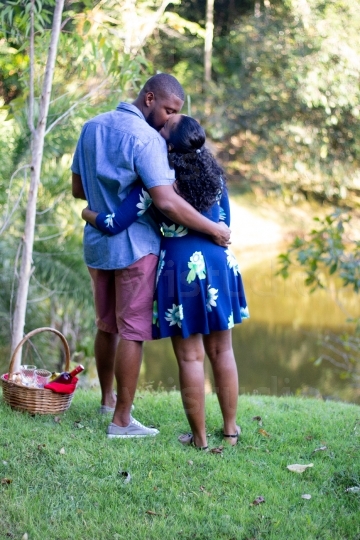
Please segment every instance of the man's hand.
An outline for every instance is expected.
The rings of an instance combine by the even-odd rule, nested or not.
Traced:
[[[176,223],[210,236],[215,243],[221,246],[226,247],[230,242],[230,230],[224,222],[216,223],[210,220],[201,214],[180,196],[175,192],[172,185],[153,187],[148,190],[155,206],[164,214]]]
[[[215,243],[221,246],[226,247],[230,244],[231,244],[230,237],[231,231],[224,222],[219,222],[217,225],[217,231],[216,233],[211,235],[212,238]]]

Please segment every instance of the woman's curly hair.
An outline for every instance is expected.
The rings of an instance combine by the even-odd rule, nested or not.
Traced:
[[[206,137],[204,130],[196,120],[182,114],[179,122],[174,125],[167,142],[172,148],[170,155],[170,161],[175,170],[176,182],[176,191],[180,195],[196,209],[200,212],[208,210],[220,197],[225,184],[225,179],[223,171],[211,153],[204,145]]]

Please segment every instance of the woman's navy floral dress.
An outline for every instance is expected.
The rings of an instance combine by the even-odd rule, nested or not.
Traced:
[[[249,317],[248,309],[241,274],[236,259],[229,249],[216,245],[208,236],[174,223],[153,207],[154,212],[162,235],[153,306],[153,338],[160,338],[179,335],[185,338],[194,333],[208,334],[213,331],[229,330],[236,324]],[[143,187],[139,186],[134,188],[118,209],[112,214],[100,213],[96,219],[96,226],[106,234],[115,234],[125,229],[151,206],[152,201],[149,194]],[[227,193],[225,189],[220,199],[207,211],[202,214],[215,222],[222,220],[230,226],[230,207]]]

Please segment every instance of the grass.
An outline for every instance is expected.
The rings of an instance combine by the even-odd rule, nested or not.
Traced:
[[[144,423],[158,427],[161,434],[154,438],[133,440],[106,439],[105,430],[110,418],[97,415],[100,395],[96,392],[79,389],[69,410],[60,416],[32,416],[14,411],[1,401],[0,408],[0,539],[57,540],[148,540],[152,539],[209,540],[286,540],[360,540],[360,491],[347,489],[360,487],[360,408],[355,405],[290,397],[240,396],[238,420],[244,431],[237,447],[224,447],[222,453],[203,453],[177,443],[177,435],[188,430],[178,393],[144,391],[137,394],[135,416]],[[215,395],[209,395],[206,400],[210,449],[221,445],[220,416]],[[288,471],[287,464],[314,464],[302,474]],[[252,502],[261,495],[266,501],[257,505]],[[311,499],[302,499],[303,494],[311,494]],[[252,419],[261,416],[262,424]]]

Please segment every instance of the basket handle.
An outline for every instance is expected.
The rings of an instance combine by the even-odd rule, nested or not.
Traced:
[[[59,336],[61,340],[64,347],[65,353],[65,371],[69,371],[70,365],[70,351],[68,343],[66,339],[63,334],[59,331],[53,328],[49,327],[42,327],[29,332],[24,337],[17,346],[14,351],[11,358],[9,367],[9,371],[8,375],[10,380],[12,379],[13,371],[13,367],[16,357],[17,353],[24,343],[33,336],[37,334],[45,331],[49,331]]]

